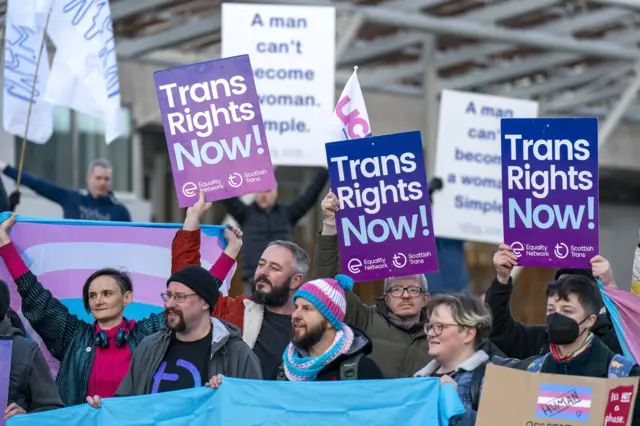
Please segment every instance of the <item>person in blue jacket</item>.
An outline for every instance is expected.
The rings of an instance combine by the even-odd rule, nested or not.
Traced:
[[[65,219],[74,219],[131,222],[131,217],[129,211],[123,204],[116,199],[111,189],[112,185],[112,164],[106,159],[97,159],[90,164],[87,177],[87,191],[81,191],[65,188],[48,181],[22,171],[21,183],[43,197],[60,205]],[[18,172],[16,168],[0,161],[0,170],[8,177],[17,180]],[[19,188],[9,196],[12,211],[20,202]]]

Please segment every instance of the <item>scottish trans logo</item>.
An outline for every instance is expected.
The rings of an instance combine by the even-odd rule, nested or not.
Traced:
[[[231,175],[230,173],[228,180],[228,184],[233,188],[237,188],[241,186],[243,182],[243,178],[241,174],[237,173],[232,173]]]
[[[554,248],[554,255],[559,259],[565,259],[569,254],[569,250],[568,246],[564,243],[557,243]]]

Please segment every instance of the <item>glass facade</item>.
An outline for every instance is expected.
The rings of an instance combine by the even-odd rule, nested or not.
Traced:
[[[54,132],[50,140],[42,145],[27,142],[25,157],[24,170],[66,187],[73,188],[82,188],[86,187],[85,179],[89,163],[97,158],[107,158],[114,166],[113,180],[114,191],[132,192],[132,121],[130,108],[122,107],[122,117],[125,134],[107,146],[104,137],[104,125],[101,119],[81,114],[63,107],[54,107]],[[15,137],[16,144],[14,165],[18,167],[21,150],[21,138]]]

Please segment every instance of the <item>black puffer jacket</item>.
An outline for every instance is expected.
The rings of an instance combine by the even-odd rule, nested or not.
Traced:
[[[490,337],[491,341],[508,357],[522,359],[544,354],[550,351],[545,325],[525,325],[514,320],[510,312],[510,299],[513,289],[513,282],[506,285],[499,283],[495,278],[486,295],[485,302],[489,305],[493,318],[493,325]],[[606,313],[599,316],[591,331],[597,337],[616,354],[622,354],[622,350],[608,315]]]
[[[317,202],[318,198],[328,179],[328,171],[324,168],[320,168],[310,185],[290,204],[277,203],[269,210],[262,209],[255,203],[247,205],[237,198],[223,200],[229,214],[236,220],[242,229],[244,242],[242,250],[242,279],[252,279],[263,251],[272,240],[292,240],[292,232],[294,227]]]
[[[29,413],[52,410],[64,407],[53,379],[48,365],[37,343],[26,339],[22,331],[12,327],[9,318],[5,317],[0,323],[0,338],[4,340],[12,340],[11,368],[9,382],[8,404],[15,403]]]

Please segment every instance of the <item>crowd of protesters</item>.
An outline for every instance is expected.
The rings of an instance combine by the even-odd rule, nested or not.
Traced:
[[[467,411],[450,419],[450,425],[474,425],[487,363],[534,372],[602,378],[640,376],[639,366],[621,356],[622,349],[600,295],[596,279],[608,286],[617,286],[608,261],[599,255],[591,259],[591,270],[560,269],[547,287],[546,325],[523,325],[512,318],[509,306],[513,285],[511,273],[518,260],[508,245],[500,244],[493,259],[496,275],[483,299],[464,293],[430,295],[429,280],[423,275],[388,278],[374,306],[365,305],[353,291],[353,279],[342,274],[335,216],[340,204],[331,190],[319,203],[324,216],[318,235],[314,266],[307,252],[291,240],[291,229],[317,202],[327,179],[326,170],[320,170],[312,184],[292,205],[279,204],[275,190],[259,194],[251,206],[236,199],[224,201],[240,226],[228,226],[224,234],[226,248],[209,271],[200,266],[200,223],[210,205],[201,193],[199,201],[187,210],[183,228],[177,231],[172,246],[171,275],[163,292],[164,312],[136,321],[124,317],[124,309],[135,298],[135,285],[126,273],[108,268],[92,272],[82,287],[83,304],[96,321],[88,323],[75,316],[41,284],[18,253],[9,236],[15,216],[0,223],[0,254],[22,298],[22,314],[42,339],[52,356],[61,362],[55,382],[38,345],[27,339],[19,317],[10,309],[8,285],[0,281],[0,337],[13,339],[8,404],[4,418],[85,403],[99,409],[103,398],[150,394],[203,386],[224,387],[224,377],[266,380],[305,381],[328,381],[434,377],[455,387]],[[87,194],[67,190],[25,174],[21,182],[62,206],[66,217],[105,220],[131,220],[128,212],[113,196],[110,186],[111,165],[99,160],[89,167]],[[242,278],[247,294],[232,299],[218,291],[239,256],[243,256]],[[640,245],[634,270],[635,287],[640,279]],[[0,164],[4,174],[16,178],[16,169]],[[636,407],[632,424],[640,426],[640,409]]]

